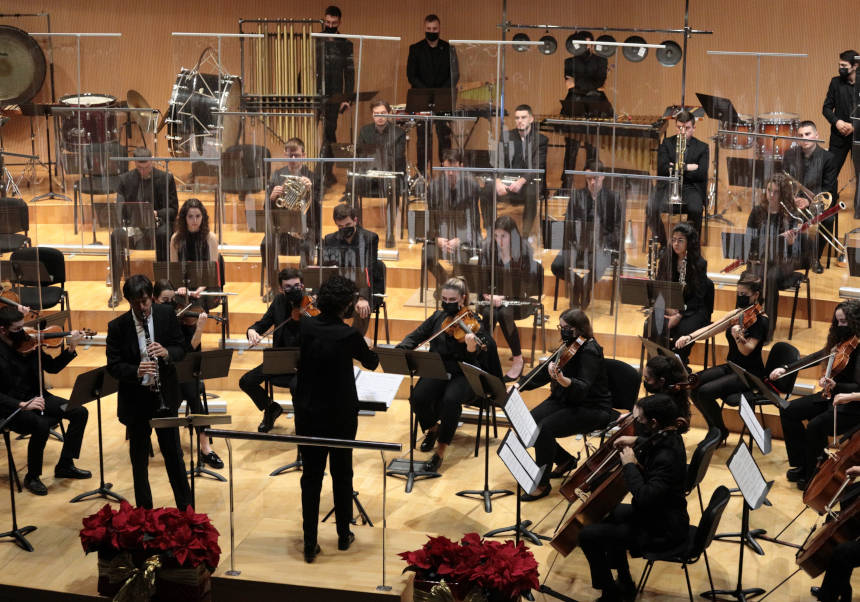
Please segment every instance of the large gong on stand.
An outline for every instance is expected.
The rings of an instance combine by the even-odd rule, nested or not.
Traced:
[[[3,105],[22,104],[31,100],[37,93],[43,84],[46,72],[46,60],[43,52],[36,40],[24,31],[15,27],[0,24],[0,101]]]

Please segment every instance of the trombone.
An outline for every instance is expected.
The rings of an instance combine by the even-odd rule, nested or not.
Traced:
[[[838,257],[846,254],[846,247],[820,220],[825,218],[816,219],[821,213],[825,212],[832,202],[831,192],[814,193],[793,177],[788,172],[783,172],[786,177],[792,185],[795,198],[802,195],[810,204],[804,209],[797,207],[798,215],[789,211],[790,216],[803,222],[810,222],[817,223],[819,234],[834,250]]]

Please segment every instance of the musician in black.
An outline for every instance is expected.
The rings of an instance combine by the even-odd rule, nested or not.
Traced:
[[[485,304],[481,306],[480,313],[486,330],[492,333],[497,323],[501,325],[502,333],[511,351],[513,357],[511,367],[504,377],[505,382],[512,382],[520,377],[524,365],[518,328],[515,322],[532,315],[534,311],[532,299],[526,296],[525,291],[540,289],[534,285],[543,275],[541,265],[533,259],[531,248],[526,240],[520,235],[515,222],[508,214],[497,218],[494,226],[492,242],[489,238],[484,244],[479,259],[479,265],[486,268],[483,281],[487,286],[486,290],[480,291],[482,300]],[[490,294],[489,285],[489,272],[492,268],[495,272],[495,288],[500,294]],[[490,321],[490,303],[494,306],[492,325]]]
[[[461,369],[458,362],[465,362],[479,367],[499,378],[502,374],[495,343],[482,327],[477,333],[464,334],[464,342],[457,341],[453,332],[447,331],[431,340],[429,350],[440,354],[450,378],[446,380],[419,378],[409,401],[421,427],[425,432],[425,437],[420,446],[421,452],[435,450],[429,461],[425,462],[425,470],[437,473],[456,431],[463,404],[474,397],[473,391]],[[441,331],[443,322],[456,315],[467,304],[468,292],[465,280],[454,276],[443,284],[440,298],[442,309],[435,312],[396,346],[402,349],[414,349]]]
[[[481,190],[478,183],[472,174],[455,171],[444,171],[434,177],[429,184],[427,194],[429,214],[425,260],[427,268],[435,277],[437,291],[450,276],[440,262],[443,258],[455,265],[466,263],[480,249],[481,239],[481,217],[479,213]],[[462,168],[462,154],[458,149],[446,149],[442,154],[442,167]]]
[[[122,224],[114,224],[110,239],[110,265],[113,288],[111,306],[118,305],[120,298],[120,284],[124,270],[124,252],[129,249],[155,249],[157,261],[166,261],[169,255],[168,244],[178,209],[178,200],[175,182],[171,173],[154,168],[151,160],[152,154],[150,150],[138,146],[133,152],[135,168],[119,176],[117,187],[117,203],[120,207]],[[123,203],[149,203],[152,209],[155,221],[155,229],[151,230],[138,223],[132,223],[135,214]]]
[[[380,303],[373,294],[382,292],[384,284],[378,257],[379,235],[360,226],[358,214],[354,206],[342,203],[334,207],[333,218],[338,231],[327,235],[323,240],[321,265],[331,265],[338,266],[342,275],[354,281],[358,288],[359,298],[355,306],[352,325],[363,335],[367,331],[371,313]]]
[[[58,356],[52,356],[38,348],[26,353],[19,352],[19,345],[28,338],[23,326],[25,316],[15,307],[3,305],[0,309],[0,421],[4,420],[20,407],[22,409],[9,424],[11,431],[30,435],[27,456],[27,469],[23,484],[32,494],[45,495],[49,492],[41,479],[44,450],[50,431],[62,418],[69,421],[60,455],[54,470],[54,478],[67,478],[84,479],[92,477],[89,471],[75,467],[74,460],[79,457],[88,416],[88,410],[82,406],[71,409],[64,409],[68,402],[44,389],[44,378],[39,369],[39,358],[36,354],[41,354],[41,369],[53,375],[59,372],[77,356],[76,347],[84,337],[79,331],[73,331],[68,339],[68,344]]]
[[[833,155],[819,146],[814,140],[818,138],[818,131],[814,122],[807,120],[800,122],[796,136],[809,140],[799,142],[786,151],[783,158],[783,169],[815,195],[828,191],[833,199],[830,205],[819,207],[810,207],[810,200],[803,196],[796,197],[795,202],[798,208],[816,212],[828,209],[838,201],[838,172]],[[820,261],[821,255],[828,245],[819,229],[816,260],[813,270],[817,273],[822,273],[824,269]],[[820,222],[819,228],[823,226],[830,232],[834,232],[835,215]]]
[[[352,281],[335,274],[321,285],[317,299],[317,306],[321,313],[315,317],[305,317],[300,320],[301,354],[294,402],[296,434],[306,436],[354,439],[357,431],[358,403],[352,360],[358,360],[367,370],[374,370],[378,364],[378,356],[368,346],[367,340],[344,322],[355,307],[357,289]],[[320,495],[327,455],[331,474],[339,550],[347,550],[355,538],[349,528],[352,515],[353,494],[352,450],[300,445],[299,449],[303,462],[301,485],[305,561],[312,562],[320,551],[317,541]]]
[[[713,304],[713,284],[707,277],[707,261],[701,256],[698,233],[692,225],[683,221],[672,229],[671,247],[663,250],[657,265],[656,277],[657,281],[678,282],[683,284],[683,306],[679,308],[666,308],[663,318],[663,330],[657,330],[657,320],[650,318],[646,327],[651,338],[659,341],[668,338],[674,340],[691,333],[709,323]],[[692,344],[676,351],[686,366],[692,348]]]
[[[265,334],[276,328],[272,333],[272,348],[298,347],[300,343],[299,321],[301,314],[301,304],[305,294],[301,272],[292,268],[285,268],[278,273],[279,292],[272,301],[264,315],[247,330],[248,341],[253,346],[259,344]],[[264,375],[262,363],[251,370],[242,375],[239,381],[239,388],[248,395],[259,410],[263,411],[263,418],[258,428],[259,432],[265,433],[271,430],[275,421],[283,412],[281,405],[269,398],[263,385],[267,379],[275,386],[289,388],[293,397],[296,395],[296,374]]]
[[[792,400],[788,407],[779,411],[788,459],[790,466],[786,476],[789,481],[796,482],[798,487],[803,490],[816,471],[819,457],[826,448],[828,438],[834,435],[834,411],[836,415],[837,434],[844,433],[860,423],[860,364],[857,360],[860,351],[853,349],[845,368],[829,378],[823,375],[819,381],[821,387],[830,389],[833,398],[827,398],[820,392]],[[789,365],[775,369],[769,377],[774,382],[788,372],[822,357],[821,364],[826,367],[834,347],[860,335],[860,302],[852,300],[837,305],[824,348]]]
[[[514,114],[516,128],[505,131],[500,142],[499,154],[500,168],[521,169],[536,169],[545,170],[548,144],[548,138],[539,132],[534,125],[534,115],[531,107],[525,103],[516,107]],[[508,179],[496,178],[496,196],[512,203],[524,204],[522,233],[527,237],[531,236],[534,223],[537,213],[537,204],[541,188],[546,185],[545,171],[540,174],[514,174]]]
[[[614,445],[619,449],[623,482],[632,495],[632,504],[619,504],[603,521],[584,526],[579,536],[579,544],[589,563],[593,588],[602,590],[601,601],[631,600],[637,590],[629,570],[627,551],[638,556],[648,552],[659,552],[676,547],[688,538],[689,522],[684,486],[686,479],[686,454],[682,434],[688,426],[678,414],[676,405],[668,395],[658,394],[640,399],[634,407],[635,435],[618,437]],[[617,570],[617,579],[613,579],[612,568]]]
[[[332,157],[331,145],[336,142],[337,119],[339,115],[349,109],[351,102],[346,98],[354,94],[354,85],[355,75],[353,42],[345,38],[318,38],[315,45],[316,63],[318,69],[317,80],[320,94],[324,97],[322,114],[323,130],[321,157]],[[338,6],[330,5],[325,10],[323,22],[323,33],[338,34],[342,19],[342,13]],[[333,172],[333,163],[327,161],[324,165],[325,179],[323,183],[327,188],[336,181]]]
[[[855,174],[857,171],[857,153],[853,151],[854,132],[855,126],[852,120],[857,106],[857,98],[855,87],[857,67],[860,62],[854,57],[859,56],[856,50],[847,50],[840,53],[838,63],[839,75],[831,79],[822,109],[822,113],[831,126],[829,145],[829,152],[833,155],[835,168],[838,175],[849,152],[855,157]],[[854,219],[860,218],[860,205],[855,194]]]
[[[586,433],[605,426],[619,415],[613,410],[604,361],[603,349],[594,338],[593,331],[587,315],[581,309],[568,309],[562,313],[559,319],[559,329],[562,343],[569,348],[581,337],[584,341],[572,357],[559,370],[557,359],[538,367],[536,373],[521,389],[525,391],[550,384],[550,396],[531,411],[540,431],[534,446],[536,464],[546,467],[540,484],[533,494],[522,493],[520,497],[521,501],[533,501],[549,495],[551,489],[550,478],[560,478],[576,465],[577,459],[558,444],[557,439],[580,433]],[[554,461],[556,470],[550,470]]]
[[[673,136],[664,138],[658,149],[658,176],[670,176],[677,162],[678,135],[686,136],[686,146],[684,157],[683,186],[679,189],[680,199],[686,206],[687,219],[701,236],[704,203],[707,197],[709,158],[709,148],[706,143],[694,137],[696,117],[690,111],[680,111],[674,119],[679,133]],[[674,187],[670,182],[659,182],[656,188],[654,199],[660,205],[649,207],[650,220],[649,224],[654,235],[658,238],[665,247],[666,237],[660,214],[671,210],[669,203]]]
[[[853,598],[853,591],[851,585],[851,578],[854,568],[860,566],[860,540],[839,542],[833,548],[821,586],[811,588],[811,594],[821,602],[851,602]],[[840,497],[840,509],[843,513],[855,503],[860,492],[860,484],[856,482]],[[845,471],[846,477],[860,478],[860,465],[853,465]]]
[[[676,403],[679,416],[690,424],[690,405],[688,391],[690,382],[689,373],[683,364],[675,357],[668,357],[661,355],[655,355],[646,362],[643,372],[642,385],[645,391],[651,395],[662,393],[669,395]]]
[[[138,507],[153,508],[153,502],[148,475],[149,452],[152,448],[150,419],[157,417],[175,417],[180,403],[179,386],[175,364],[185,356],[185,344],[176,315],[170,307],[153,303],[153,285],[145,275],[132,275],[123,284],[123,293],[131,309],[109,323],[106,344],[107,371],[118,381],[117,412],[119,420],[126,428],[134,484],[135,502]],[[186,474],[178,427],[156,429],[156,433],[177,508],[184,509],[192,503],[191,492]]]
[[[180,326],[185,343],[186,352],[201,351],[203,333],[209,317],[204,308],[195,307],[187,310],[180,319]],[[196,299],[193,291],[190,295],[178,295],[177,291],[169,279],[159,279],[153,286],[153,296],[155,303],[166,305],[175,311],[183,310],[190,300]],[[203,402],[203,392],[195,380],[180,383],[181,398],[185,401],[191,413],[200,414],[209,413]],[[199,455],[199,461],[217,469],[224,468],[224,463],[212,448],[210,438],[202,433],[205,427],[195,427],[198,433]],[[177,307],[177,295],[182,303],[182,307]],[[195,313],[196,317],[188,317],[188,311]]]
[[[594,53],[594,45],[583,45],[583,54],[566,58],[564,64],[564,82],[567,93],[562,103],[561,115],[565,117],[592,119],[613,117],[613,108],[602,88],[606,82],[608,67],[607,59]],[[564,170],[574,170],[576,158],[580,144],[579,140],[568,136],[565,141]],[[586,140],[586,164],[596,159],[595,147]],[[594,41],[593,33],[586,31],[581,31],[574,34],[576,40]],[[572,188],[572,177],[563,176],[564,188]]]
[[[767,339],[768,327],[768,318],[765,313],[757,314],[749,327],[735,323],[725,330],[728,347],[727,363],[703,370],[697,374],[697,386],[692,391],[691,395],[694,403],[707,422],[709,428],[718,427],[721,432],[721,440],[726,440],[729,432],[723,420],[721,409],[717,402],[719,398],[725,400],[727,396],[747,390],[747,386],[728,364],[731,362],[760,378],[766,377],[762,353],[762,347]],[[746,309],[760,302],[762,286],[761,280],[749,272],[744,272],[737,284],[736,309]],[[676,348],[686,347],[691,341],[691,335],[685,335],[678,338],[675,344]],[[738,320],[743,321],[743,315]]]
[[[591,297],[591,291],[596,275],[598,280],[617,257],[620,250],[620,234],[623,230],[623,206],[616,192],[604,187],[605,176],[586,176],[586,186],[572,192],[566,210],[562,248],[551,264],[551,272],[561,280],[571,283],[570,307],[588,308]],[[601,172],[605,169],[601,162],[594,160],[587,163],[585,171]],[[583,276],[577,270],[587,270]]]
[[[289,207],[290,203],[300,201],[308,204],[304,219],[304,231],[301,227],[282,232],[278,226],[276,241],[272,244],[267,244],[267,236],[264,236],[261,246],[261,253],[264,263],[268,270],[268,282],[277,290],[278,255],[282,254],[291,255],[299,255],[301,265],[307,265],[312,262],[314,250],[321,238],[323,185],[316,171],[311,169],[306,163],[299,161],[289,161],[271,175],[267,188],[270,209],[280,211],[287,209],[294,211],[297,221],[301,219],[302,209]],[[305,159],[306,155],[304,142],[299,138],[289,138],[285,145],[285,157],[292,159]],[[269,228],[273,228],[270,220]]]

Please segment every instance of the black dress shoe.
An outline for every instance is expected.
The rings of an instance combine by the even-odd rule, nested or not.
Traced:
[[[434,473],[438,471],[441,466],[442,462],[442,458],[438,454],[434,453],[429,460],[425,462],[424,467],[424,472],[430,472]]]
[[[549,475],[550,478],[563,478],[568,472],[576,467],[578,463],[578,457],[573,456],[567,460],[556,466],[556,469],[550,472]]]
[[[822,265],[819,260],[813,267],[812,269],[814,273],[819,274],[823,273],[824,269],[823,265]]]
[[[321,548],[318,544],[314,544],[310,545],[305,544],[304,549],[304,558],[306,563],[312,563],[315,559],[317,555],[321,552]]]
[[[47,495],[48,491],[47,488],[41,481],[38,477],[25,476],[23,485],[27,489],[32,493],[36,495],[43,496]]]
[[[338,550],[343,551],[348,550],[351,545],[355,540],[355,536],[353,532],[349,532],[347,536],[338,538]]]
[[[629,575],[617,578],[614,583],[616,587],[620,592],[622,597],[630,600],[634,599],[637,592],[637,588],[636,584]]]
[[[523,492],[520,496],[520,501],[527,502],[534,501],[542,498],[547,496],[551,491],[551,485],[547,484],[541,489],[536,490],[535,494],[530,494]]]
[[[516,376],[512,377],[505,374],[503,377],[503,381],[506,382],[514,382],[518,380],[522,375],[523,370],[524,366],[522,367],[521,367],[519,372]]]
[[[64,466],[56,465],[54,473],[55,478],[89,479],[93,475],[90,471],[78,468],[72,464]]]
[[[805,469],[801,467],[795,467],[789,469],[786,473],[786,478],[789,482],[793,482],[795,483],[804,478],[805,474]]]
[[[279,403],[271,402],[264,411],[263,419],[258,428],[258,432],[265,433],[269,432],[273,428],[275,420],[283,413],[283,410]]]
[[[807,487],[808,483],[807,479],[804,477],[797,480],[796,483],[797,488],[801,491],[805,491]]]
[[[421,452],[429,452],[433,450],[438,436],[438,428],[432,429],[426,432],[424,440],[421,443],[419,448]]]
[[[211,451],[207,454],[200,454],[199,461],[208,465],[213,468],[217,469],[221,469],[224,467],[224,463],[220,457],[213,451]]]

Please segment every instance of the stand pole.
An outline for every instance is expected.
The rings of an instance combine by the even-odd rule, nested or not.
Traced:
[[[386,572],[385,568],[386,548],[386,532],[387,524],[386,513],[387,491],[387,473],[385,461],[384,452],[380,450],[380,454],[382,461],[383,492],[382,499],[382,584],[375,588],[379,591],[389,591],[393,588],[386,584]]]
[[[8,429],[4,428],[3,435],[7,451],[7,459],[9,471],[9,481],[11,505],[12,523],[12,529],[6,532],[0,534],[0,538],[11,537],[18,546],[28,552],[33,552],[34,549],[25,536],[37,528],[31,525],[18,528],[17,520],[14,485],[16,472],[14,466],[14,461],[11,450],[10,438]]]
[[[100,485],[97,489],[80,494],[71,499],[69,503],[74,503],[83,501],[93,496],[100,497],[106,499],[112,499],[117,502],[126,501],[124,497],[113,491],[111,491],[112,483],[106,483],[104,479],[103,450],[103,439],[101,407],[101,391],[98,389],[93,392],[96,395],[97,409],[98,441]]]
[[[229,576],[238,576],[242,572],[235,569],[235,538],[234,515],[234,499],[233,476],[233,459],[231,439],[227,438],[225,440],[228,452],[228,471],[229,505],[230,541],[230,569],[224,573]]]
[[[485,537],[497,537],[512,532],[515,536],[517,544],[522,536],[536,546],[542,546],[541,540],[546,541],[551,541],[550,537],[534,533],[529,528],[532,524],[532,520],[521,520],[521,503],[520,496],[523,490],[517,482],[516,501],[516,524],[508,527],[504,527],[489,531],[482,536]]]
[[[209,476],[220,482],[226,482],[227,480],[224,476],[212,470],[205,468],[200,460],[199,435],[196,439],[196,446],[198,462],[195,468],[193,461],[194,457],[191,458],[191,466],[189,472],[191,478],[192,500],[194,492],[194,476],[199,477],[203,475]],[[201,396],[201,403],[206,410],[206,414],[208,414],[208,406],[205,402],[204,392],[202,392],[201,385],[200,371],[195,374],[195,387],[196,394]],[[195,450],[194,445],[194,439],[192,433],[192,441],[190,447],[190,452],[193,456]],[[189,423],[189,427],[193,434],[194,428]]]
[[[514,493],[507,489],[490,490],[488,481],[489,473],[489,456],[490,418],[489,411],[495,411],[492,397],[486,396],[483,401],[487,411],[485,438],[484,484],[482,490],[463,490],[456,493],[457,496],[472,498],[483,499],[485,513],[492,513],[492,500],[493,496],[505,497]],[[517,524],[520,525],[519,508],[519,501],[517,507]],[[519,530],[516,535],[518,543],[519,540]],[[480,437],[480,430],[477,435]]]
[[[276,469],[269,474],[269,476],[277,476],[293,470],[302,471],[303,463],[300,450],[297,446],[297,455],[295,461],[284,465]]]
[[[417,436],[417,420],[415,416],[410,402],[410,438],[408,468],[403,466],[404,460],[397,458],[392,460],[388,467],[387,472],[388,476],[398,476],[406,478],[405,493],[411,493],[415,480],[422,478],[439,478],[441,474],[420,469],[415,470],[414,452]],[[410,367],[410,390],[409,399],[411,399],[414,389],[414,369]]]

